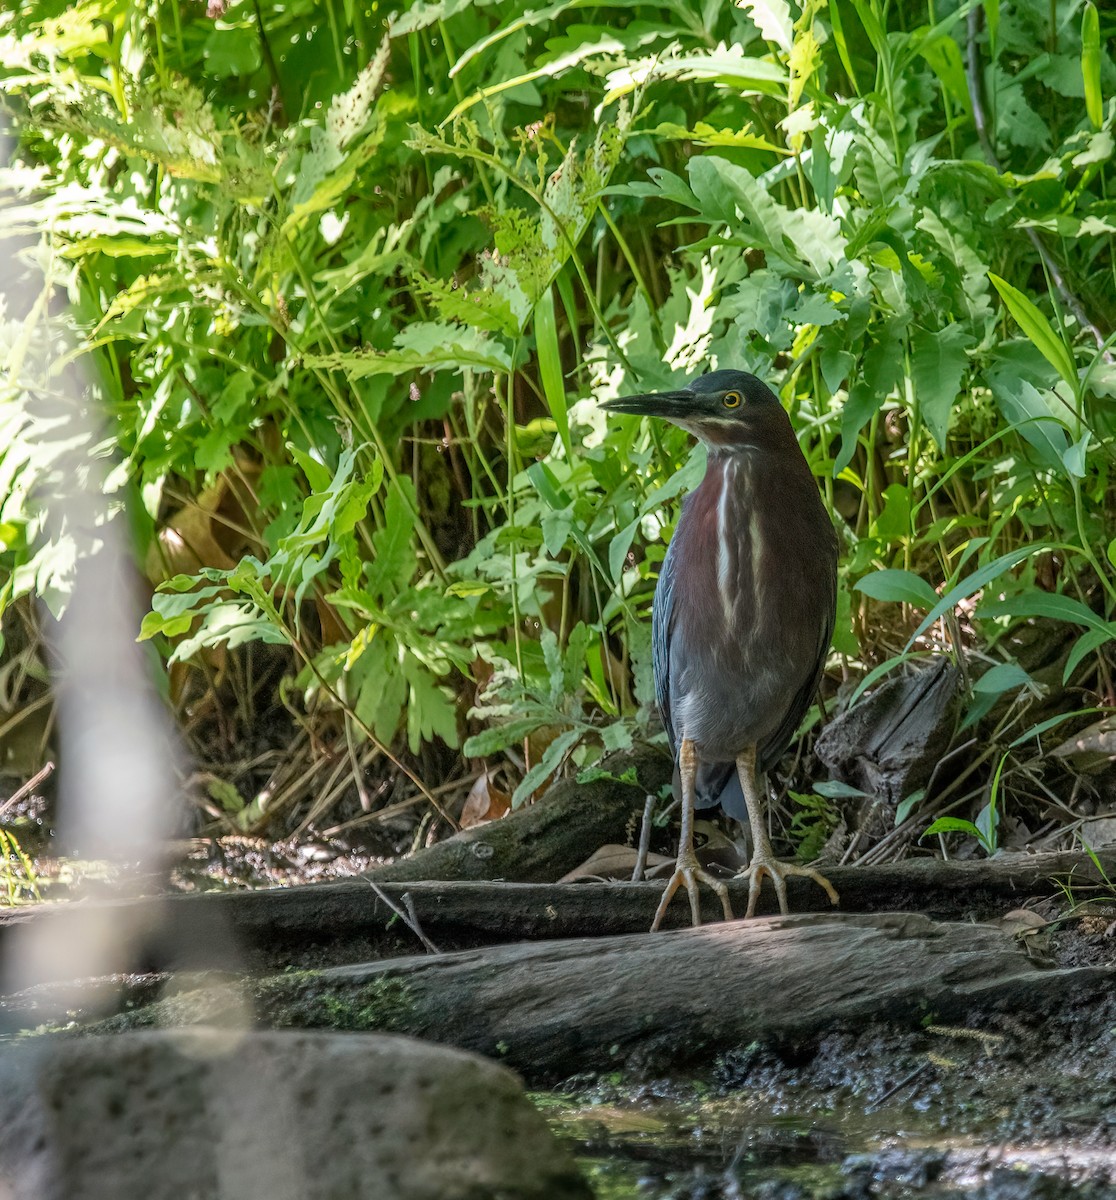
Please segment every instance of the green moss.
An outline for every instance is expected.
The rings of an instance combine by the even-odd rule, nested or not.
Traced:
[[[261,981],[256,987],[258,1010],[267,1024],[352,1031],[413,1031],[415,1026],[415,998],[412,989],[401,979],[383,978],[360,984],[324,983],[321,975],[310,972],[294,977],[287,976]]]

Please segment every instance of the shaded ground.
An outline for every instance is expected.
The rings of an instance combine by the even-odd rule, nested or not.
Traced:
[[[571,1080],[564,1094],[539,1099],[555,1127],[573,1143],[603,1197],[643,1197],[652,1200],[728,1200],[749,1195],[774,1200],[966,1195],[995,1200],[1116,1195],[1116,997],[1037,1020],[1014,1014],[980,1013],[962,1026],[901,1032],[879,1026],[834,1032],[811,1044],[769,1050],[754,1046],[723,1056],[711,1078],[652,1082],[633,1088],[616,1079]]]
[[[975,1011],[951,1028],[834,1028],[818,1039],[770,1048],[747,1044],[725,1054],[700,1077],[637,1081],[630,1076],[578,1077],[535,1099],[558,1131],[572,1141],[602,1200],[733,1200],[743,1196],[772,1200],[861,1200],[868,1197],[972,1196],[987,1200],[1056,1200],[1061,1196],[1116,1196],[1116,997],[1037,1014]],[[173,885],[179,891],[233,890],[341,879],[365,871],[411,847],[414,832],[401,829],[391,838],[362,831],[301,844],[232,837],[178,843]],[[951,910],[934,913],[954,921],[999,920],[1024,941],[1036,962],[1062,967],[1116,964],[1116,898],[1078,889],[1073,895],[1006,901],[969,892],[956,896]],[[45,853],[33,864],[63,889],[67,881]],[[919,908],[918,894],[889,897],[897,908]],[[1032,912],[1033,929],[1008,910],[1018,906]],[[25,848],[39,847],[29,828]]]

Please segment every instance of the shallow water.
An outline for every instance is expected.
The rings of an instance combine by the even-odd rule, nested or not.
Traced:
[[[920,1112],[909,1103],[872,1107],[846,1099],[829,1108],[810,1102],[809,1111],[789,1111],[761,1093],[744,1091],[717,1098],[702,1096],[700,1086],[689,1096],[636,1096],[597,1102],[572,1096],[535,1096],[553,1128],[571,1145],[600,1200],[813,1200],[926,1197],[980,1197],[984,1200],[1057,1200],[1062,1196],[1116,1197],[1116,1155],[1090,1137],[1012,1142],[996,1135],[992,1121],[987,1133],[952,1134],[941,1113]]]

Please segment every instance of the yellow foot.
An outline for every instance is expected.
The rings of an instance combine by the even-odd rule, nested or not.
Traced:
[[[728,890],[724,882],[712,876],[702,868],[692,854],[688,856],[680,855],[674,871],[664,891],[651,928],[651,932],[657,931],[673,897],[684,883],[690,902],[692,926],[701,925],[699,892],[698,883],[703,882],[720,897],[726,920],[733,920],[733,915]]]
[[[740,878],[750,878],[746,919],[753,916],[762,885],[762,879],[765,874],[772,879],[782,915],[788,913],[785,878],[789,876],[802,876],[812,879],[826,892],[832,904],[836,906],[839,902],[838,894],[829,881],[814,869],[778,860],[758,850],[753,853],[751,864],[738,874]]]

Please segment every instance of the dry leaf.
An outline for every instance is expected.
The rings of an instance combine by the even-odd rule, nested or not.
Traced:
[[[504,816],[510,810],[510,795],[493,786],[490,773],[481,774],[474,783],[463,807],[460,819],[460,828],[467,829]]]
[[[607,844],[601,847],[582,864],[557,881],[561,884],[587,879],[630,880],[637,858],[637,850],[629,845]],[[674,863],[674,859],[649,852],[646,864],[648,868]]]

